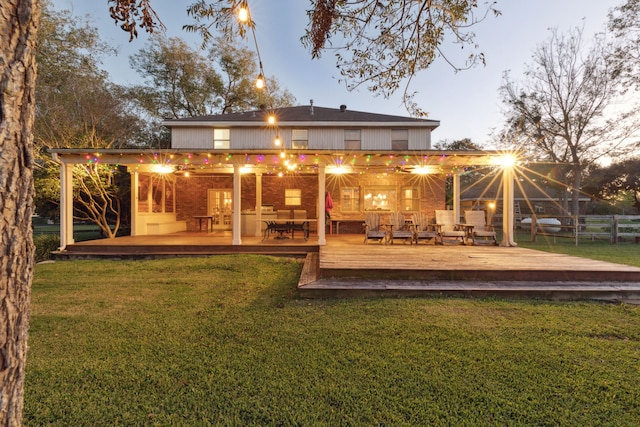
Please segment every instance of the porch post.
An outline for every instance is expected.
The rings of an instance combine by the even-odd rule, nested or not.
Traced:
[[[456,224],[460,222],[460,172],[455,170],[452,174],[453,178],[453,211]]]
[[[234,165],[233,180],[233,204],[232,223],[233,245],[241,245],[241,175],[241,167],[238,163]]]
[[[318,168],[318,200],[317,207],[318,205],[317,220],[318,244],[321,245],[326,245],[325,224],[325,204],[326,196],[325,198],[326,186],[326,166],[320,165]]]
[[[262,172],[256,172],[255,178],[256,180],[256,203],[255,210],[256,214],[255,233],[254,232],[255,237],[260,237],[262,234],[262,221],[261,223],[262,215]]]
[[[73,164],[61,163],[60,170],[60,250],[64,250],[68,244],[74,244],[73,231]]]
[[[503,236],[501,246],[517,246],[513,239],[514,225],[514,181],[513,168],[508,166],[503,168]]]
[[[135,171],[130,173],[131,189],[131,207],[130,230],[130,236],[137,236],[137,224],[139,196],[139,175],[137,171]]]

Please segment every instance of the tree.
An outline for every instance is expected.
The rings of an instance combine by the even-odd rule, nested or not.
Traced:
[[[40,6],[38,0],[9,0],[0,3],[0,82],[0,192],[0,251],[0,326],[0,426],[20,426],[22,419],[24,380],[29,320],[30,288],[33,276],[34,251],[31,221],[33,210],[33,144],[34,100],[37,71],[35,53],[40,16]]]
[[[35,181],[37,190],[35,200],[38,214],[53,217],[59,216],[59,166],[53,161],[49,152],[50,148],[115,148],[137,145],[145,124],[132,113],[130,105],[122,88],[109,82],[107,74],[99,68],[99,60],[102,55],[111,53],[112,49],[99,40],[96,29],[75,17],[68,11],[56,12],[45,2],[43,9],[42,22],[38,37],[37,61],[39,65],[36,93],[37,100],[35,122]],[[120,195],[116,191],[119,187],[107,185],[93,185],[95,178],[105,183],[118,181],[119,170],[92,164],[74,169],[75,191],[74,215],[76,219],[88,220],[97,224],[107,237],[115,237],[121,221],[120,214],[121,210]],[[95,215],[91,213],[109,211],[111,215]],[[85,173],[89,167],[93,174]]]
[[[146,47],[130,58],[130,64],[139,74],[145,78],[145,85],[134,87],[132,92],[139,101],[142,107],[156,117],[165,118],[175,118],[197,116],[212,114],[216,105],[216,94],[220,92],[222,87],[222,81],[219,75],[211,66],[209,62],[197,52],[189,47],[182,39],[176,37],[167,39],[161,36],[155,36]]]
[[[635,209],[638,214],[640,214],[640,157],[636,157],[631,159],[615,162],[606,167],[596,166],[590,171],[586,188],[594,194],[598,195],[601,199],[614,202],[621,198],[628,201]]]
[[[621,74],[624,84],[628,87],[633,87],[637,88],[640,84],[640,0],[627,0],[610,11],[608,15],[608,27],[612,34],[616,42],[610,60],[615,71]]]
[[[327,49],[336,53],[337,66],[349,90],[365,85],[371,92],[388,97],[402,87],[404,104],[412,115],[421,116],[425,114],[413,100],[415,93],[411,91],[412,80],[417,73],[428,68],[435,59],[440,57],[452,66],[456,71],[469,68],[479,63],[484,63],[484,55],[478,51],[472,27],[485,19],[489,13],[501,14],[494,6],[496,2],[487,2],[480,7],[477,0],[409,0],[401,2],[370,0],[341,1],[337,0],[312,0],[312,9],[308,12],[309,24],[301,42],[310,50],[312,58],[318,58]],[[240,8],[248,9],[247,0],[226,0],[212,1],[198,0],[186,9],[194,19],[194,24],[184,26],[187,30],[201,33],[205,45],[214,39],[210,28],[215,28],[228,35],[236,33],[244,37],[248,30],[253,30],[255,24],[250,18],[244,23],[237,23],[236,14]],[[111,16],[132,38],[136,36],[138,25],[151,33],[163,26],[153,10],[149,0],[142,1],[138,3],[125,0],[109,0]],[[457,61],[441,47],[449,38],[457,45],[470,52],[463,61]]]
[[[559,164],[566,178],[566,187],[571,188],[572,196],[571,214],[578,214],[580,189],[584,172],[591,164],[604,155],[621,154],[627,139],[637,127],[637,120],[630,105],[623,109],[618,103],[621,92],[618,73],[614,73],[607,59],[609,54],[607,42],[602,34],[596,35],[590,47],[586,47],[582,29],[576,28],[564,36],[555,29],[551,31],[551,37],[535,49],[532,56],[534,62],[527,66],[521,86],[511,80],[507,72],[500,92],[506,109],[506,124],[502,137],[505,143],[522,148],[532,158],[541,156],[544,160]]]
[[[256,74],[256,65],[253,52],[245,48],[238,48],[231,39],[218,38],[205,57],[201,52],[190,48],[180,37],[168,38],[158,36],[153,38],[149,45],[130,58],[131,65],[145,80],[145,84],[130,88],[131,95],[137,99],[141,107],[155,119],[190,117],[210,114],[244,110],[264,104],[274,107],[291,105],[296,99],[287,91],[281,91],[276,80],[272,78],[268,80],[270,100],[265,99],[265,93],[255,90],[253,80]]]

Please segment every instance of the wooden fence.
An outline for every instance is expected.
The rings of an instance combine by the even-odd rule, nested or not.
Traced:
[[[640,215],[591,215],[569,216],[554,216],[550,215],[540,216],[533,215],[531,219],[531,240],[535,241],[537,236],[551,236],[555,239],[559,237],[570,238],[574,239],[577,246],[579,237],[595,240],[596,238],[605,239],[614,244],[627,240],[632,240],[636,243],[640,243]],[[554,218],[560,220],[560,225],[553,225],[540,223],[541,218]]]

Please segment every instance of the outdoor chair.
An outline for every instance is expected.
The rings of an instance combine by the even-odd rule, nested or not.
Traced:
[[[386,243],[387,234],[382,225],[381,222],[380,214],[371,212],[365,215],[365,220],[364,224],[365,230],[364,229],[365,235],[364,243],[367,244],[369,239],[377,240],[381,243]]]
[[[394,212],[389,215],[389,222],[390,228],[389,233],[388,242],[392,244],[394,243],[394,239],[402,239],[406,243],[408,240],[411,245],[414,239],[414,234],[410,227],[405,221],[405,217],[402,213],[398,212]]]
[[[276,219],[268,223],[263,240],[267,238],[270,233],[280,233],[275,239],[285,239],[288,238],[282,234],[290,232],[291,228],[290,220],[291,220],[291,210],[277,210],[276,215]]]
[[[428,241],[432,241],[435,245],[438,241],[438,233],[436,230],[434,225],[429,222],[429,217],[425,213],[419,212],[415,212],[412,216],[414,231],[414,240],[417,245],[420,240]]]
[[[291,236],[293,240],[295,231],[303,231],[304,240],[307,241],[309,237],[309,221],[300,221],[307,219],[307,210],[293,210],[293,220],[296,220],[291,223]]]
[[[454,217],[454,211],[450,210],[435,210],[436,218],[436,226],[441,244],[445,244],[445,240],[454,242],[455,243],[465,244],[466,231],[458,224]]]
[[[471,233],[472,244],[481,243],[487,243],[495,245],[498,245],[496,233],[492,225],[486,225],[486,219],[485,212],[478,210],[464,211],[465,223],[473,226]]]

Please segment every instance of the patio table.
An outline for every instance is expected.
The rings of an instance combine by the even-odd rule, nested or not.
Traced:
[[[202,231],[202,220],[206,220],[205,226],[206,224],[208,231],[213,231],[213,216],[209,215],[195,215],[197,216],[193,216],[193,218],[198,220],[199,226],[199,231]]]

